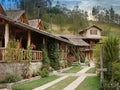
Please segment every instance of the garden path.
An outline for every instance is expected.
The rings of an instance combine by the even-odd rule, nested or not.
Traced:
[[[90,67],[86,66],[83,67],[83,69],[76,73],[67,73],[55,72],[54,74],[61,76],[63,76],[51,82],[39,87],[38,87],[33,90],[43,90],[57,83],[66,78],[70,76],[78,76],[78,78],[67,86],[68,87],[66,87],[62,90],[74,90],[83,80],[84,82],[84,79],[88,76],[94,76],[97,74],[90,74],[84,73],[89,70],[89,69],[94,67],[94,63],[92,62],[90,62]]]

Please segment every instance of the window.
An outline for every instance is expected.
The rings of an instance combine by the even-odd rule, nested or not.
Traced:
[[[93,35],[97,35],[97,30],[90,30],[90,34]]]

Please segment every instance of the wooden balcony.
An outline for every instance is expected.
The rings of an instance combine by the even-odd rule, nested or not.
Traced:
[[[22,61],[20,60],[24,61],[27,60],[26,54],[28,54],[28,50],[22,49],[12,49],[14,50],[14,54],[12,51],[11,55],[11,59],[12,58],[17,61]],[[42,51],[32,50],[30,50],[31,54],[30,53],[32,60],[32,62],[38,62],[42,60],[43,58]],[[7,52],[5,48],[1,47],[0,48],[0,62],[6,62],[7,60],[6,61],[6,57],[7,53],[6,55]],[[19,54],[18,52],[19,50]],[[12,55],[12,53],[13,53],[13,54]]]

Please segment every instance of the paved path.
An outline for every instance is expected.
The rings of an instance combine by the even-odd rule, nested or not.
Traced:
[[[70,76],[78,76],[78,78],[67,86],[68,87],[66,87],[62,90],[75,90],[73,89],[77,88],[78,85],[88,76],[95,76],[95,74],[90,74],[84,73],[91,68],[95,67],[94,66],[94,65],[91,61],[90,66],[91,67],[86,66],[81,70],[79,72],[75,73],[63,73],[59,72],[53,73],[60,76],[63,76],[55,80],[44,85],[34,89],[35,90],[43,90],[57,83],[66,78]]]
[[[83,75],[79,77],[74,81],[66,87],[62,90],[74,90],[86,77],[86,75],[83,76]]]
[[[84,79],[88,76],[95,76],[95,74],[86,74],[85,72],[89,70],[89,69],[93,67],[84,67],[82,70],[76,73],[78,75],[80,75],[78,78],[66,87],[62,90],[75,90],[73,89],[77,88],[78,85],[83,81],[84,81]]]
[[[34,89],[35,90],[43,90],[55,84],[64,79],[68,77],[69,76],[64,76],[62,77],[57,79],[53,81],[42,86]]]

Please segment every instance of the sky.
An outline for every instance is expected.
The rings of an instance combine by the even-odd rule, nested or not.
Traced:
[[[98,5],[102,7],[109,8],[112,6],[116,11],[116,12],[120,14],[120,0],[52,0],[54,1],[53,5],[55,5],[56,1],[58,1],[62,4],[64,4],[68,7],[66,8],[73,9],[74,6],[77,5],[78,5],[80,9],[90,11],[91,10],[93,6],[97,6]]]
[[[97,6],[98,5],[102,7],[109,8],[112,6],[116,12],[117,13],[119,13],[120,15],[120,0],[57,0],[53,0],[53,7],[55,5],[57,1],[59,1],[61,5],[63,4],[68,8],[72,10],[76,4],[77,5],[78,5],[80,9],[88,11],[91,11],[93,6]],[[10,3],[6,2],[6,7],[9,8],[11,8],[8,6],[13,6],[13,9],[16,5],[14,3],[14,2],[13,3],[9,2]],[[13,0],[4,0],[7,1],[13,1]],[[1,1],[3,0],[0,0]],[[14,0],[15,1],[17,0]],[[11,4],[13,5],[10,5]]]

